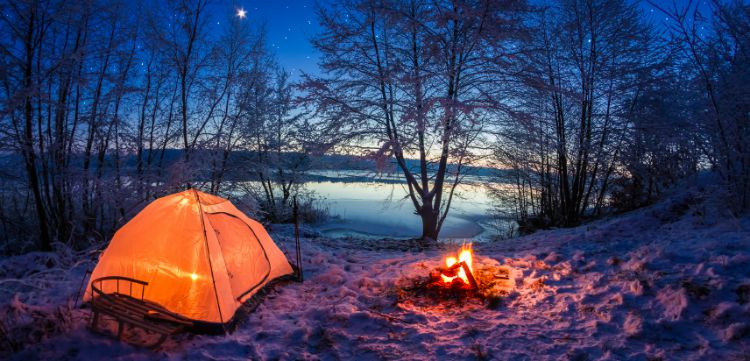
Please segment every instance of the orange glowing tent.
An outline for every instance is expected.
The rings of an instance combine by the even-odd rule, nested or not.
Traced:
[[[238,310],[251,297],[270,281],[294,272],[285,256],[260,223],[248,217],[227,200],[216,196],[190,189],[155,200],[117,231],[92,273],[87,290],[98,279],[109,277],[125,277],[147,282],[142,295],[144,300],[154,302],[172,312],[192,320],[203,329],[214,330],[223,328],[233,321]],[[102,283],[104,293],[115,292],[113,283]],[[91,294],[86,291],[85,300],[90,300]]]

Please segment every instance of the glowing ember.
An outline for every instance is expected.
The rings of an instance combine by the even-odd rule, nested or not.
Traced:
[[[462,262],[468,265],[469,271],[473,273],[473,269],[472,260],[473,252],[470,244],[462,246],[459,252],[458,258],[450,256],[446,258],[446,266],[449,270],[455,265]],[[447,276],[444,274],[440,275],[442,279],[445,283],[451,283],[454,279],[459,278],[466,284],[469,285],[471,284],[463,267],[458,269],[458,273],[454,276]]]

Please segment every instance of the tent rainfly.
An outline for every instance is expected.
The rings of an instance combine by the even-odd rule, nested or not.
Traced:
[[[127,277],[147,282],[142,299],[157,303],[170,311],[193,320],[198,329],[213,332],[225,329],[234,319],[242,304],[269,282],[282,276],[292,274],[293,270],[287,259],[260,223],[248,217],[227,200],[216,196],[191,189],[160,198],[152,202],[117,232],[101,256],[86,289],[91,289],[91,282],[100,278],[112,276]],[[104,293],[114,292],[115,284],[102,284]],[[91,294],[86,291],[85,300],[90,300]]]

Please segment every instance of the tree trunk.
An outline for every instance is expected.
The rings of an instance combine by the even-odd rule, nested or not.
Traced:
[[[39,227],[39,246],[42,251],[52,251],[51,240],[48,226],[46,213],[43,202],[36,165],[36,156],[34,148],[32,92],[32,75],[33,57],[35,52],[34,45],[35,40],[34,38],[36,9],[32,6],[29,16],[29,22],[25,42],[25,61],[23,81],[25,95],[24,100],[24,118],[25,122],[23,140],[23,152],[25,156],[25,164],[30,188],[33,194]]]
[[[421,239],[428,242],[432,242],[437,240],[439,235],[438,222],[438,216],[437,212],[433,209],[432,205],[432,201],[431,197],[427,200],[423,200],[423,203],[420,215],[422,223],[422,230]]]

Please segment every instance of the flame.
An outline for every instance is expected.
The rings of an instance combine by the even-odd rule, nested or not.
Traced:
[[[473,259],[473,252],[471,246],[473,245],[470,244],[462,246],[459,252],[458,258],[451,256],[446,258],[446,266],[450,267],[454,265],[459,262],[465,262],[472,273],[473,271],[473,267],[472,263]],[[450,283],[457,277],[461,279],[465,284],[469,284],[468,278],[463,268],[459,268],[457,276],[449,277],[441,274],[441,279],[446,283]]]

